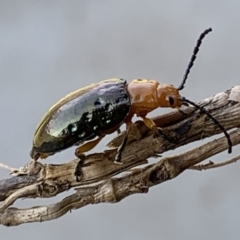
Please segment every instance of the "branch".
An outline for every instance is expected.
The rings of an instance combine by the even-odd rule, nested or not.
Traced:
[[[210,163],[205,164],[201,164],[194,166],[193,166],[189,168],[193,170],[197,170],[199,171],[211,169],[225,166],[236,162],[240,160],[240,155],[237,156],[229,160],[219,163],[215,163],[211,161],[208,162]]]
[[[49,164],[35,163],[35,173],[31,176],[28,175],[29,167],[32,167],[32,161],[21,170],[22,175],[0,181],[0,200],[2,203],[0,206],[0,224],[8,226],[13,226],[28,222],[33,222],[50,220],[58,218],[73,209],[77,209],[90,204],[94,204],[104,202],[117,202],[130,195],[136,193],[146,193],[150,187],[154,186],[168,180],[175,178],[185,170],[191,168],[195,165],[212,156],[226,150],[228,147],[226,137],[219,138],[183,154],[162,159],[156,163],[142,167],[138,167],[146,162],[149,157],[158,157],[161,153],[216,134],[221,132],[215,124],[205,115],[201,114],[191,107],[181,109],[189,115],[183,115],[177,111],[154,118],[155,123],[159,126],[163,128],[164,133],[176,139],[176,143],[170,143],[161,137],[155,138],[150,130],[140,121],[136,122],[122,156],[123,160],[123,164],[114,164],[113,161],[116,154],[116,149],[107,149],[102,153],[88,154],[82,164],[82,177],[80,182],[76,182],[74,171],[80,159],[75,159],[64,164],[57,165]],[[204,100],[199,104],[204,106],[227,130],[235,128],[230,134],[233,145],[240,144],[240,129],[236,129],[240,124],[240,87],[235,87],[223,93],[220,93],[210,98]],[[20,198],[53,197],[60,193],[74,187],[77,187],[76,192],[57,203],[25,209],[14,208],[10,207],[16,200]],[[107,145],[113,147],[119,146],[124,133],[119,135]],[[116,174],[125,172],[122,177],[114,177]]]

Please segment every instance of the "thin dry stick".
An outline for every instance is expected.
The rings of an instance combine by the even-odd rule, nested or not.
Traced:
[[[196,170],[200,171],[205,170],[221,167],[234,163],[236,163],[239,159],[240,161],[240,155],[237,156],[229,160],[219,163],[215,163],[211,161],[208,161],[210,162],[206,164],[202,164],[190,167],[189,169]]]
[[[18,170],[17,169],[9,166],[0,162],[0,168],[3,168],[9,170],[11,172]]]
[[[17,199],[23,197],[27,194],[32,194],[37,192],[38,188],[38,185],[40,184],[32,184],[34,185],[27,186],[23,188],[16,191],[7,198],[0,206],[0,212],[2,212],[8,207],[14,203]]]
[[[191,166],[204,160],[208,157],[227,149],[224,137],[212,141],[188,152],[177,156],[169,157],[164,158],[158,162],[142,168],[137,168],[121,177],[115,177],[96,184],[93,186],[80,187],[76,189],[76,193],[70,195],[59,202],[52,204],[25,209],[9,208],[4,211],[0,216],[0,224],[8,226],[13,226],[28,222],[39,222],[56,219],[62,216],[71,210],[78,209],[90,204],[96,204],[106,202],[111,203],[115,203],[130,195],[138,193],[147,193],[150,187],[160,184],[168,180],[170,180],[176,177]],[[234,145],[240,144],[240,137],[239,139],[240,130],[232,132],[230,135]],[[29,191],[36,186],[29,186],[24,190]],[[40,184],[37,188],[40,190]]]

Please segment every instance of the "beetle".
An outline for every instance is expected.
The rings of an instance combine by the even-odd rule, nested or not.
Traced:
[[[124,139],[118,150],[116,157],[116,162],[121,162],[121,155],[127,140],[132,124],[132,118],[135,114],[143,119],[144,123],[157,134],[164,135],[151,119],[146,117],[147,114],[157,108],[175,108],[180,110],[180,107],[189,103],[197,108],[204,113],[216,123],[225,135],[228,141],[229,147],[229,154],[231,151],[232,143],[229,135],[221,124],[207,111],[193,102],[181,96],[179,92],[183,89],[187,78],[195,60],[203,39],[212,29],[210,28],[202,33],[198,40],[180,86],[177,88],[170,84],[162,84],[155,80],[143,79],[136,79],[128,83],[125,79],[116,78],[105,80],[98,83],[87,86],[69,94],[54,105],[44,116],[40,122],[35,132],[32,149],[30,154],[33,159],[45,158],[56,153],[75,145],[78,146],[75,152],[76,157],[80,157],[82,153],[86,152],[94,148],[101,140],[105,135],[110,134],[118,130],[123,123],[126,123],[127,129]]]

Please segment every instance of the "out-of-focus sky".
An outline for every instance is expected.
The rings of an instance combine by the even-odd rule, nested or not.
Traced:
[[[240,84],[240,2],[236,0],[222,1],[201,0],[161,1],[132,0],[124,1],[92,0],[86,1],[0,1],[0,110],[1,114],[0,161],[14,167],[23,166],[29,159],[29,153],[35,128],[42,116],[50,106],[66,94],[76,89],[107,78],[120,77],[130,80],[134,78],[153,78],[161,82],[179,85],[197,39],[201,32],[211,26],[214,31],[206,37],[182,94],[195,102]],[[27,240],[52,239],[77,239],[132,240],[159,239],[198,240],[205,239],[232,240],[239,239],[240,192],[238,183],[240,179],[240,162],[227,167],[201,172],[187,171],[175,179],[151,189],[148,194],[131,196],[116,204],[102,204],[87,207],[67,214],[60,219],[41,223],[25,224],[11,228],[0,226],[1,239],[23,239]],[[62,194],[53,199],[18,200],[15,206],[22,207],[45,204],[58,201],[66,195]],[[74,158],[74,149],[72,148],[47,159],[48,163],[61,163]],[[214,161],[222,161],[239,154],[239,147],[234,147],[232,156],[225,153],[210,159]],[[194,147],[205,140],[163,155],[172,155]],[[102,151],[110,137],[103,140],[94,150]],[[8,172],[0,168],[1,179],[9,177]],[[161,108],[152,115],[161,113]]]

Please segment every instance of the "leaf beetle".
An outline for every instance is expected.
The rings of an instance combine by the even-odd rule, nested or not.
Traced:
[[[157,108],[175,108],[179,109],[182,105],[190,103],[204,113],[216,123],[226,136],[229,146],[229,154],[231,151],[232,143],[229,135],[221,124],[203,108],[185,98],[181,97],[179,91],[183,89],[187,78],[195,60],[203,38],[213,29],[209,28],[200,35],[187,68],[182,82],[178,88],[168,84],[162,84],[155,80],[141,79],[136,79],[127,84],[127,80],[115,78],[107,80],[87,86],[69,94],[54,105],[44,116],[40,122],[36,130],[33,141],[33,146],[30,154],[32,159],[45,158],[56,153],[78,144],[75,154],[78,158],[83,153],[93,149],[101,140],[106,135],[117,131],[122,124],[126,122],[127,128],[126,134],[116,156],[116,162],[121,162],[121,154],[127,141],[127,137],[132,125],[132,118],[135,114],[143,119],[144,123],[151,129],[157,133],[164,135],[151,119],[146,117],[147,114]]]

